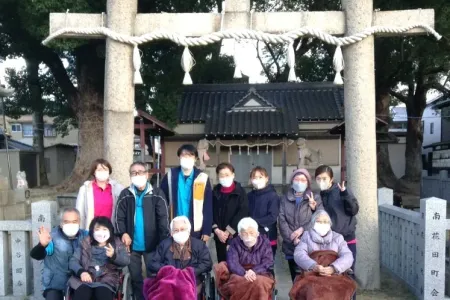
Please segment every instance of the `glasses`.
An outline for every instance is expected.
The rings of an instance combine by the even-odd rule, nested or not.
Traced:
[[[305,179],[301,179],[299,180],[294,180],[294,182],[303,183],[307,183],[307,180]]]
[[[185,229],[173,229],[172,231],[173,233],[186,232],[189,230]]]
[[[130,175],[133,177],[134,176],[139,176],[146,175],[147,173],[147,171],[133,171],[131,173],[130,171]]]
[[[323,224],[330,224],[330,222],[328,221],[322,221],[316,220],[316,223]]]

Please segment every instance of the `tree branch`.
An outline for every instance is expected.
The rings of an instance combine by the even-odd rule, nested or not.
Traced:
[[[270,82],[272,81],[270,72],[263,62],[260,55],[259,50],[259,42],[261,41],[257,41],[256,47],[257,57],[261,65],[261,66],[269,81]]]
[[[395,90],[391,90],[390,89],[389,94],[396,98],[401,102],[406,104],[407,100],[408,97],[399,92],[393,91]]]
[[[277,60],[276,59],[275,52],[274,54],[273,50],[267,42],[264,42],[269,52],[272,57],[277,68],[277,73],[276,78],[278,79],[281,74],[281,69],[279,64]]]

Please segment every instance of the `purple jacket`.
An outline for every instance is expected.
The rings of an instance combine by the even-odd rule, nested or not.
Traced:
[[[331,264],[335,268],[338,273],[343,273],[352,267],[353,261],[353,255],[342,235],[331,230],[326,236],[322,237],[313,230],[315,229],[310,229],[303,234],[300,242],[295,249],[294,255],[294,259],[297,265],[303,270],[311,270],[317,263],[308,255],[315,251],[324,250],[328,250],[335,251],[339,256],[337,260]]]
[[[240,237],[232,238],[229,249],[227,252],[227,263],[230,273],[241,276],[245,275],[246,270],[243,266],[249,265],[253,265],[252,270],[258,275],[271,273],[269,270],[274,264],[271,245],[269,240],[265,235],[260,235],[257,240],[255,246],[250,249],[244,244]]]

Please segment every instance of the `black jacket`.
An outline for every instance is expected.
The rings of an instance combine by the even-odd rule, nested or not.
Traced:
[[[237,225],[241,219],[248,216],[248,201],[246,192],[238,182],[235,182],[235,189],[229,194],[225,194],[220,191],[222,187],[220,184],[215,187],[213,191],[213,230],[217,228],[224,231],[227,230],[234,235],[237,233]]]
[[[162,267],[170,265],[178,269],[183,269],[187,267],[193,267],[196,277],[198,277],[202,274],[211,271],[212,267],[212,261],[209,250],[205,243],[198,239],[191,237],[191,259],[182,265],[180,260],[175,260],[173,257],[173,253],[170,248],[171,248],[173,242],[173,238],[168,238],[160,243],[155,251],[151,253],[150,261],[147,267],[148,274],[157,274]]]
[[[148,191],[143,200],[144,222],[145,244],[146,252],[150,252],[155,250],[158,244],[169,236],[169,232],[168,209],[164,193],[159,188],[155,188],[152,190]],[[131,188],[126,188],[121,193],[117,202],[116,217],[116,222],[115,227],[120,237],[125,233],[127,233],[133,241],[136,200],[134,192]]]
[[[332,230],[343,235],[344,238],[347,242],[355,239],[356,223],[357,225],[356,215],[359,211],[359,205],[357,200],[351,192],[347,189],[342,193],[337,184],[333,184],[331,188],[320,193],[323,205],[326,211],[330,216],[332,223]]]
[[[253,190],[248,193],[249,209],[249,216],[253,218],[257,222],[259,226],[259,232],[268,236],[270,241],[277,241],[277,219],[279,214],[280,198],[275,189],[272,185],[269,185],[264,188],[260,190]]]

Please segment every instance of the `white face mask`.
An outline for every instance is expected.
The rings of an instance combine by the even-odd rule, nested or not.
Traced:
[[[68,237],[73,237],[78,233],[79,229],[79,224],[65,224],[62,226],[62,230],[64,234]]]
[[[249,237],[242,238],[243,243],[244,241],[245,246],[249,247],[249,248],[253,247],[256,243],[257,242],[257,238],[252,236],[247,236]]]
[[[331,229],[331,225],[329,224],[315,223],[314,225],[314,229],[319,235],[323,237],[323,236],[327,235],[327,234]]]
[[[147,177],[144,175],[139,175],[131,177],[131,181],[134,186],[138,188],[140,188],[144,187],[147,183]]]
[[[330,182],[328,181],[317,181],[317,183],[319,186],[321,191],[327,190],[329,188]]]
[[[188,231],[181,231],[174,234],[173,233],[173,238],[175,242],[179,244],[183,244],[186,243],[189,238],[190,235]]]
[[[98,181],[103,182],[107,181],[109,178],[109,171],[96,171],[95,173],[95,177]]]
[[[99,243],[103,243],[107,241],[110,237],[110,233],[109,230],[96,230],[93,235],[94,239]]]
[[[258,190],[263,189],[266,185],[266,183],[264,179],[253,179],[252,182],[253,187]]]
[[[295,192],[299,193],[303,193],[306,189],[307,187],[307,183],[299,182],[294,181],[292,185],[292,189],[293,188]]]
[[[195,160],[191,158],[181,157],[180,160],[180,165],[182,169],[187,170],[191,170],[193,169],[195,164]]]
[[[232,177],[227,177],[223,178],[219,178],[219,181],[220,185],[226,188],[230,187],[233,183],[234,182],[234,178]]]

